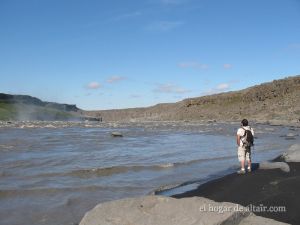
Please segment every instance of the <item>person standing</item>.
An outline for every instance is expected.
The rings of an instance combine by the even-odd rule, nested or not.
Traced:
[[[236,173],[240,174],[244,174],[246,173],[245,168],[245,164],[247,160],[247,164],[248,168],[247,167],[248,172],[251,172],[251,147],[253,146],[254,134],[254,130],[249,126],[248,121],[247,119],[243,119],[241,122],[241,126],[237,131],[236,142],[238,146],[238,159],[240,163],[241,169]]]

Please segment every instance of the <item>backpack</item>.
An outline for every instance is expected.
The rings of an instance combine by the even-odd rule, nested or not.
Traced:
[[[247,130],[243,128],[245,132],[245,133],[243,137],[243,145],[245,148],[249,148],[254,145],[254,138],[252,133],[251,130]]]

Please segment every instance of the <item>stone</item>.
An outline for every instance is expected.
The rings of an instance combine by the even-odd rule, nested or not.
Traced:
[[[290,172],[290,168],[288,164],[285,162],[263,162],[259,164],[259,169],[280,169],[284,172]]]
[[[93,209],[85,214],[79,225],[161,225],[193,225],[226,224],[240,224],[244,225],[253,224],[257,224],[256,221],[260,224],[284,224],[271,219],[255,216],[252,212],[248,211],[242,206],[237,204],[226,202],[215,202],[206,198],[201,197],[197,197],[177,199],[163,196],[145,196],[141,197],[123,199],[99,204]]]
[[[112,131],[111,136],[116,137],[123,137],[123,135],[119,132],[113,132]]]
[[[275,220],[262,217],[258,216],[256,216],[252,214],[252,215],[249,216],[242,220],[239,224],[240,225],[259,225],[257,224],[272,225],[274,224],[279,225],[283,225],[287,223],[283,223]]]
[[[300,144],[295,144],[291,146],[287,151],[282,154],[282,156],[286,162],[300,162]]]

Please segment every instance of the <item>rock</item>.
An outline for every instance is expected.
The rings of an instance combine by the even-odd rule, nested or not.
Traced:
[[[226,202],[219,203],[202,197],[197,197],[177,199],[169,197],[159,196],[145,196],[143,197],[123,199],[99,204],[93,209],[85,214],[79,225],[178,225],[223,224],[284,224],[271,219],[256,216],[245,208],[237,204]]]
[[[259,169],[280,169],[285,172],[290,172],[290,168],[288,164],[284,162],[263,162],[259,164]]]
[[[279,225],[283,225],[287,223],[281,223],[283,222],[276,221],[272,219],[268,219],[263,217],[257,216],[256,216],[252,214],[252,215],[249,216],[242,220],[239,224],[240,225],[257,225],[259,224],[270,225],[274,224]]]
[[[121,133],[117,132],[113,132],[112,131],[111,136],[116,137],[123,137],[123,135]]]
[[[300,162],[300,144],[295,144],[291,146],[287,151],[283,153],[283,157],[286,162]]]

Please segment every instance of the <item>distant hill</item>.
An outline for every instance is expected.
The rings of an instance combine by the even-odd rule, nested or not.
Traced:
[[[80,109],[75,106],[77,105],[62,104],[50,102],[46,102],[41,100],[37,98],[26,95],[12,95],[8,94],[0,93],[0,120],[77,120],[80,116]]]
[[[238,121],[243,117],[258,121],[286,121],[299,123],[300,117],[300,77],[299,75],[254,86],[243,90],[224,93],[194,98],[189,98],[176,103],[160,104],[151,107],[143,108],[136,108],[116,110],[85,111],[86,115],[100,117],[105,121],[134,121],[157,120],[177,121],[180,120],[221,120]]]
[[[185,99],[176,103],[166,103],[144,108],[137,108],[110,110],[84,111],[76,107],[76,105],[64,104],[43,101],[37,98],[26,95],[12,95],[0,93],[0,120],[81,120],[106,121],[197,121],[201,120],[238,121],[242,118],[247,118],[252,121],[278,123],[289,123],[300,124],[300,75],[253,86],[243,90]]]

